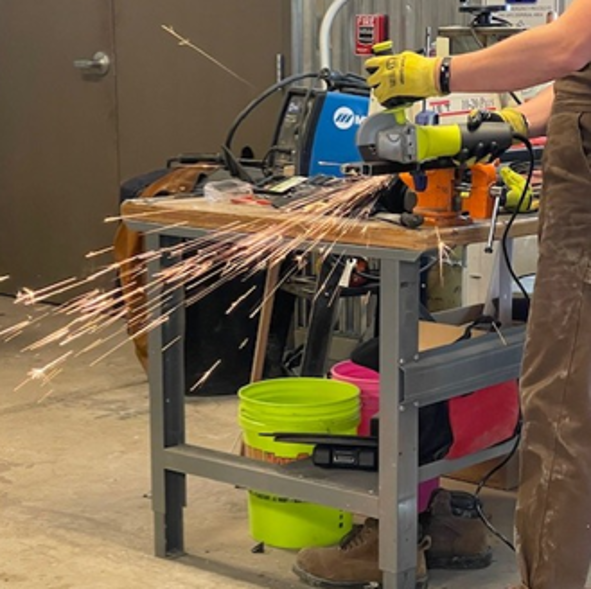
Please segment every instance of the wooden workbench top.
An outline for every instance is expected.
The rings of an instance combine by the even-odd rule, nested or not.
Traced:
[[[276,226],[286,238],[297,238],[305,226],[318,222],[318,217],[254,204],[238,204],[209,202],[202,198],[156,198],[129,200],[122,204],[121,213],[125,222],[153,224],[163,226],[183,226],[201,229],[216,230],[235,224],[237,233],[253,233]],[[425,251],[437,248],[442,240],[448,247],[486,242],[490,225],[488,221],[458,227],[436,228],[424,226],[414,230],[378,220],[350,221],[346,229],[342,230],[342,219],[324,217],[323,222],[327,228],[325,241],[362,246],[391,248],[415,251]],[[511,232],[513,238],[537,233],[537,215],[524,215],[515,220]],[[496,240],[501,237],[509,217],[501,216],[496,231]]]

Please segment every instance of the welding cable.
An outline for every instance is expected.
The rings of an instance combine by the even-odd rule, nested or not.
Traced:
[[[296,152],[301,154],[304,133],[301,131],[305,122],[306,116],[308,112],[308,106],[311,94],[315,86],[316,81],[320,79],[320,72],[314,76],[316,80],[307,90],[302,101],[302,106],[298,113],[297,128],[297,139]],[[274,144],[267,150],[262,159],[262,167],[264,175],[267,176],[269,171],[272,175],[273,157],[277,154],[292,154],[291,149]],[[295,174],[300,176],[299,164],[301,159],[296,157],[296,165]]]
[[[250,113],[269,97],[279,90],[294,83],[305,79],[318,78],[319,73],[307,73],[295,74],[274,84],[253,100],[240,112],[233,122],[230,128],[224,144],[228,150],[231,150],[231,144],[235,134],[241,124],[250,114]]]
[[[296,151],[297,149],[297,154],[301,154],[302,152],[305,133],[302,131],[309,112],[310,101],[315,85],[313,84],[308,87],[303,100],[301,109],[299,113],[297,140]],[[330,74],[330,70],[323,69],[317,73],[315,83],[319,82],[323,79],[326,81]],[[301,157],[296,157],[296,164],[295,175],[304,175],[301,166]]]
[[[326,82],[328,89],[332,91],[340,91],[348,89],[351,90],[355,90],[363,94],[369,95],[369,87],[367,83],[366,78],[356,73],[350,72],[344,74],[334,70],[323,69],[320,73],[321,79]]]

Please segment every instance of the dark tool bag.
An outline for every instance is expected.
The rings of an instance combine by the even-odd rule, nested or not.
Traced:
[[[421,407],[419,411],[419,464],[424,464],[444,458],[459,458],[487,448],[511,438],[516,432],[519,422],[519,398],[517,381],[513,380],[478,390],[463,396]],[[379,338],[373,338],[357,347],[350,356],[353,362],[379,372]],[[458,340],[471,339],[473,329],[490,329],[492,324],[489,317],[483,317],[470,325]]]
[[[248,278],[238,277],[227,282],[213,293],[186,307],[184,341],[186,394],[203,396],[233,394],[242,386],[249,382],[258,324],[258,318],[251,319],[250,314],[262,298],[265,273],[261,272]],[[129,334],[133,340],[137,357],[146,371],[148,364],[148,334],[138,332],[147,324],[146,297],[143,290],[145,283],[145,265],[135,257],[143,251],[143,234],[131,230],[121,222],[114,240],[114,257],[120,264],[118,276],[122,290],[129,296],[126,300]],[[156,170],[131,179],[121,186],[120,201],[136,198],[168,197],[172,195],[189,196],[201,187],[211,175],[221,169],[219,165],[203,163],[201,164]],[[281,376],[281,362],[293,311],[293,296],[280,290],[276,295],[265,367],[265,376]],[[227,308],[253,286],[257,289],[230,314],[226,314]],[[199,388],[193,387],[214,364],[218,366]],[[213,273],[208,279],[210,284],[217,279]]]

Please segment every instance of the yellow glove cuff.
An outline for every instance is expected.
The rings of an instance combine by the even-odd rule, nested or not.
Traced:
[[[528,137],[529,131],[528,122],[526,116],[514,108],[508,107],[503,109],[498,113],[503,119],[506,122],[510,125],[515,133]]]

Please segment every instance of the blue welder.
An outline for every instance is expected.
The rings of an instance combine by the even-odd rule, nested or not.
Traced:
[[[341,176],[340,164],[361,160],[355,140],[358,127],[367,116],[369,105],[369,89],[362,83],[353,84],[339,83],[325,90],[316,89],[292,88],[287,92],[274,136],[270,156],[271,166],[274,174],[288,176],[294,174],[311,177],[320,175]]]

